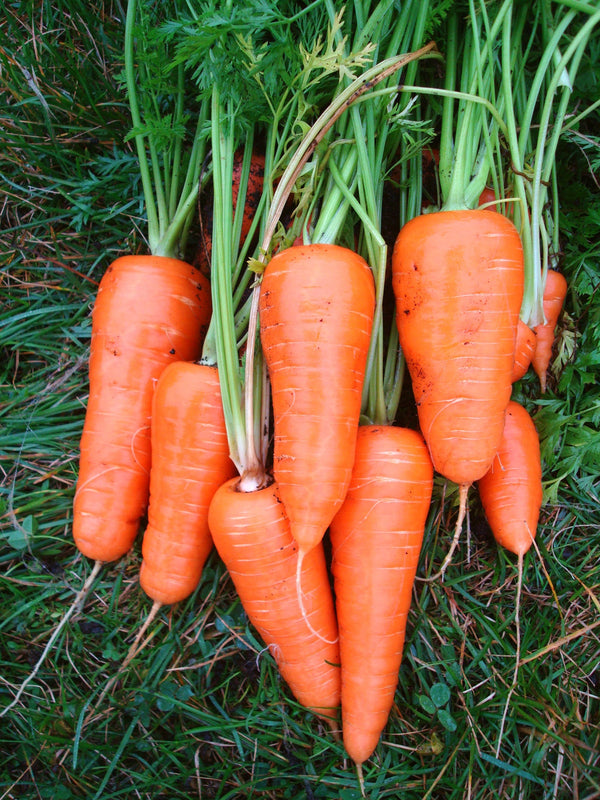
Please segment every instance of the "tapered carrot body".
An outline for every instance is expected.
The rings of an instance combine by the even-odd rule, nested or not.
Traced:
[[[419,432],[403,428],[371,425],[359,428],[353,474],[345,501],[331,523],[332,565],[339,629],[342,678],[342,727],[345,749],[358,765],[370,757],[388,720],[397,684],[413,587],[433,485],[433,468],[427,447]]]
[[[478,482],[479,495],[490,527],[497,542],[516,555],[524,555],[530,547],[536,534],[543,493],[539,438],[534,422],[525,408],[512,399],[507,408],[503,435],[499,449],[488,472]]]
[[[396,298],[396,317],[401,345],[410,374],[422,433],[430,450],[435,469],[448,479],[463,485],[470,485],[488,470],[500,443],[506,407],[510,398],[517,325],[523,293],[524,274],[522,245],[516,228],[506,217],[493,211],[468,210],[464,211],[444,211],[412,218],[400,231],[393,252],[393,287]]]
[[[138,532],[139,522],[147,507],[151,458],[150,429],[152,398],[156,382],[165,367],[174,360],[195,360],[200,354],[202,340],[210,317],[210,290],[207,280],[190,265],[180,260],[154,256],[125,256],[113,262],[102,278],[93,310],[89,368],[90,390],[80,448],[79,476],[74,501],[73,536],[78,549],[89,558],[107,562],[119,558],[129,550]]]
[[[343,502],[351,475],[368,349],[374,312],[374,281],[367,263],[356,253],[336,245],[313,244],[292,247],[275,255],[267,266],[262,279],[260,294],[260,326],[261,342],[271,381],[274,418],[274,474],[290,523],[292,534],[303,552],[307,552],[321,540],[332,518]]]
[[[523,320],[519,319],[517,330],[512,378],[513,383],[519,380],[525,375],[531,364],[536,345],[536,333]]]
[[[560,273],[554,270],[548,270],[543,295],[543,306],[545,323],[535,326],[536,342],[535,350],[532,359],[532,366],[540,381],[541,391],[545,393],[547,384],[547,372],[550,364],[555,336],[555,329],[567,294],[567,283],[565,277]]]
[[[319,715],[331,718],[336,716],[340,698],[339,646],[334,605],[322,545],[316,546],[303,559],[301,573],[303,605],[299,604],[296,582],[298,547],[292,536],[276,483],[254,492],[242,492],[238,490],[239,479],[233,478],[216,491],[209,509],[209,524],[215,545],[233,581],[246,613],[275,659],[282,676],[299,702]]]
[[[140,584],[148,596],[164,604],[179,602],[192,593],[199,583],[204,565],[213,545],[208,525],[208,509],[214,493],[221,484],[235,475],[235,466],[230,459],[217,368],[190,362],[177,362],[168,366],[159,378],[153,400],[151,429],[152,459],[147,526],[143,536]]]

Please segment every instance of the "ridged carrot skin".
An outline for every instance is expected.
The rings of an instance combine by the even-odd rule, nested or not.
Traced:
[[[526,373],[531,363],[536,347],[536,333],[523,320],[519,319],[517,330],[512,378],[513,383],[521,379]]]
[[[488,210],[440,211],[416,217],[403,226],[397,238],[392,256],[393,280],[400,342],[410,374],[422,433],[428,445],[436,471],[457,484],[468,486],[487,472],[500,443],[506,407],[511,394],[516,332],[523,293],[524,273],[522,244],[515,226],[503,215]]]
[[[149,597],[163,604],[171,604],[183,600],[195,590],[201,578],[204,565],[213,545],[208,525],[208,507],[217,488],[237,473],[229,455],[229,448],[221,399],[218,371],[215,367],[188,362],[176,362],[166,367],[158,381],[153,400],[151,429],[152,459],[148,524],[143,536],[140,584]]]
[[[361,764],[371,756],[387,723],[397,685],[413,586],[432,494],[433,468],[427,447],[420,433],[406,428],[372,425],[359,428],[353,474],[345,501],[331,523],[332,565],[340,639],[342,682],[342,730],[345,749],[356,764]]]
[[[202,340],[212,312],[208,281],[190,265],[180,260],[155,256],[125,256],[111,263],[101,281],[93,310],[89,368],[89,396],[80,447],[79,475],[74,502],[73,536],[79,550],[91,559],[107,562],[120,558],[129,550],[138,532],[139,524],[148,502],[151,457],[150,430],[152,398],[156,382],[166,366],[175,360],[193,360],[200,356]]]
[[[546,392],[547,384],[547,372],[551,361],[556,327],[567,293],[567,281],[562,274],[554,270],[548,270],[543,295],[543,309],[546,322],[534,328],[536,336],[536,345],[532,360],[532,366],[539,379],[542,393]]]
[[[478,483],[479,494],[489,525],[497,542],[516,555],[524,555],[531,546],[536,533],[543,494],[539,439],[534,422],[525,408],[512,399],[507,408],[503,437],[497,454],[489,471]]]
[[[216,491],[209,509],[209,524],[215,545],[231,577],[248,617],[275,659],[282,676],[299,702],[319,715],[332,719],[337,716],[340,699],[339,645],[333,599],[322,545],[316,546],[302,559],[301,584],[305,617],[299,604],[296,583],[298,547],[292,536],[276,484],[249,493],[238,491],[239,478],[233,478]]]
[[[274,417],[274,474],[290,523],[292,534],[304,553],[320,542],[332,518],[343,502],[351,476],[363,385],[374,311],[374,283],[371,271],[364,259],[349,249],[335,245],[312,244],[292,247],[275,255],[267,266],[262,279],[260,294],[260,336],[271,382]]]

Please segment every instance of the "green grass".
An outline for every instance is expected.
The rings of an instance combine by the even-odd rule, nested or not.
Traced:
[[[587,122],[586,148],[573,136],[559,149],[565,270],[571,284],[567,309],[577,344],[542,399],[532,376],[520,384],[519,393],[535,410],[544,448],[546,498],[535,549],[526,556],[517,632],[517,572],[514,560],[495,546],[472,489],[468,529],[442,584],[417,581],[395,704],[378,749],[363,771],[368,797],[443,800],[517,798],[590,800],[600,796],[600,651],[599,418],[600,151],[597,114]],[[143,219],[139,181],[131,148],[122,144],[129,118],[114,77],[120,68],[120,4],[63,2],[10,4],[0,27],[0,93],[3,98],[0,167],[5,196],[1,204],[0,347],[0,709],[10,702],[93,566],[76,552],[71,537],[71,508],[87,389],[86,362],[95,285],[113,257],[143,246],[137,227]],[[247,620],[223,566],[213,552],[196,593],[177,607],[162,609],[151,628],[151,639],[98,707],[93,705],[124,657],[151,604],[138,586],[139,542],[128,556],[102,569],[82,609],[67,623],[36,677],[0,723],[0,798],[103,798],[308,798],[359,798],[357,778],[338,741],[294,701]],[[419,576],[436,569],[447,550],[456,514],[453,494],[442,499],[440,482],[430,517]],[[592,48],[577,98],[584,105],[595,99],[600,79]],[[498,750],[498,737],[507,700],[510,704]],[[519,639],[521,660],[513,687]]]

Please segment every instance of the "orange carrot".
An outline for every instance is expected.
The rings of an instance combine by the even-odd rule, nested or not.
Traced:
[[[216,367],[178,361],[168,366],[159,378],[153,400],[151,433],[152,455],[148,525],[143,536],[140,584],[148,596],[162,604],[179,602],[192,593],[199,583],[204,565],[213,545],[208,526],[208,508],[216,489],[235,474],[235,468],[230,458],[221,399],[218,373]]]
[[[393,281],[400,341],[411,377],[421,429],[431,452],[434,468],[445,477],[460,485],[468,486],[487,472],[500,444],[506,407],[510,398],[517,326],[523,291],[523,258],[521,242],[515,226],[503,215],[485,210],[443,211],[413,218],[400,231],[393,251]]]
[[[496,199],[496,193],[492,187],[486,186],[482,191],[479,197],[478,202],[478,206],[483,206],[487,204],[495,203]],[[490,205],[486,207],[493,211],[499,211],[499,205]]]
[[[241,241],[245,239],[249,232],[260,202],[263,193],[265,162],[265,156],[258,151],[254,151],[251,157],[249,174],[245,194],[241,233]],[[234,156],[232,194],[234,211],[237,205],[242,174],[243,156],[243,150],[239,149]]]
[[[331,523],[332,565],[340,639],[342,726],[345,749],[357,765],[370,757],[387,722],[393,702],[403,650],[408,613],[432,491],[433,469],[428,451],[421,434],[413,430],[388,426],[366,425],[359,428],[353,474],[345,501]]]
[[[340,699],[339,647],[334,606],[322,545],[315,546],[303,559],[301,571],[302,590],[306,600],[304,609],[299,605],[296,583],[298,547],[292,536],[276,483],[252,492],[239,491],[239,478],[233,478],[217,490],[209,507],[209,524],[215,545],[232,579],[248,617],[273,655],[283,678],[298,701],[304,706],[334,723]]]
[[[249,232],[262,195],[264,182],[265,156],[258,151],[253,151],[251,159],[247,185],[244,192],[244,206],[240,238],[243,243]],[[212,249],[212,199],[209,193],[205,200],[200,196],[200,220],[201,226],[200,237],[193,262],[205,275],[209,275]],[[238,149],[234,154],[232,181],[232,200],[234,213],[236,209],[239,193],[244,153],[243,149]]]
[[[523,320],[519,319],[517,330],[515,349],[515,354],[512,377],[513,383],[521,379],[526,373],[531,363],[536,345],[536,334]]]
[[[89,558],[103,562],[113,561],[128,552],[135,538],[148,501],[151,456],[150,429],[152,397],[156,381],[165,367],[172,361],[196,359],[199,355],[205,327],[208,323],[211,305],[208,282],[196,269],[181,260],[150,255],[122,257],[113,262],[102,278],[93,311],[89,372],[90,391],[80,448],[79,476],[74,501],[73,537],[79,550]]]
[[[421,429],[430,452],[435,471],[459,485],[459,508],[453,539],[440,569],[430,580],[442,577],[458,544],[465,516],[469,486],[487,472],[499,447],[503,431],[505,410],[511,395],[517,324],[523,296],[524,266],[522,243],[514,224],[497,211],[475,210],[447,210],[415,217],[403,226],[397,238],[392,257],[392,283],[396,301],[396,318],[401,346],[410,375]]]
[[[507,408],[503,436],[498,451],[488,472],[478,482],[479,495],[491,529],[497,542],[516,555],[523,556],[530,547],[536,534],[542,498],[542,475],[539,439],[535,425],[526,409],[518,403],[511,400]]]
[[[547,384],[547,372],[551,360],[556,326],[567,294],[567,283],[565,277],[560,273],[554,270],[548,270],[543,295],[543,306],[545,323],[535,326],[536,342],[535,351],[532,358],[532,366],[539,379],[542,393],[546,392]]]
[[[374,310],[374,283],[372,273],[363,258],[348,249],[336,245],[312,244],[288,248],[274,256],[265,269],[260,290],[260,337],[271,383],[274,418],[274,474],[292,531],[302,553],[306,553],[320,542],[332,518],[343,502],[351,476],[365,370]]]

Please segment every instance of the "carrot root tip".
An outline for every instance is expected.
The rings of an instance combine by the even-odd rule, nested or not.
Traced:
[[[367,797],[365,789],[364,778],[362,767],[362,764],[358,763],[355,766],[360,789],[361,797],[365,798]]]
[[[432,582],[436,580],[443,580],[446,570],[452,559],[454,552],[458,546],[467,509],[467,500],[470,484],[461,484],[459,488],[459,510],[452,542],[439,570],[433,575],[426,578],[419,579],[424,582]]]

